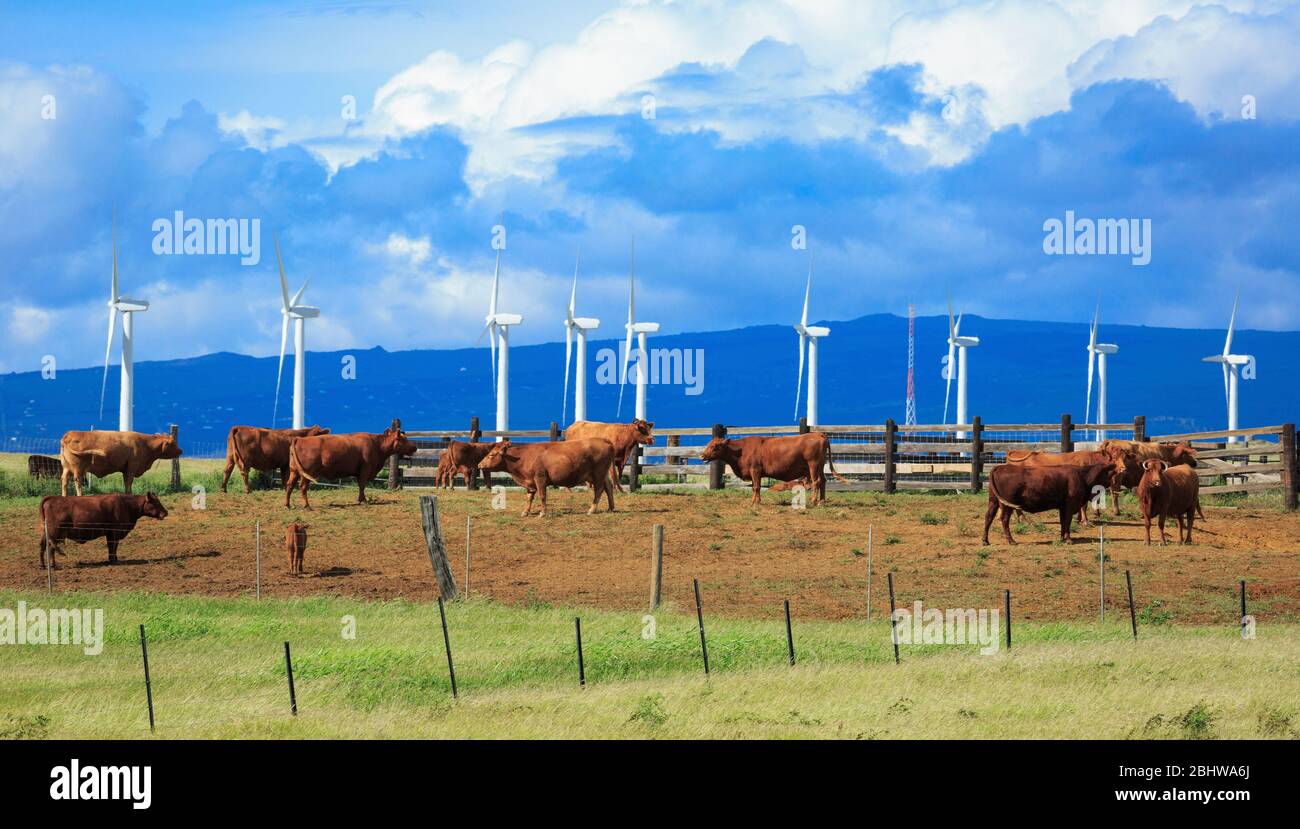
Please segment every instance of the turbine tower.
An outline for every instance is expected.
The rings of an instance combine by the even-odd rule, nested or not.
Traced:
[[[122,319],[119,414],[118,431],[133,432],[133,313],[147,311],[149,305],[147,301],[128,298],[119,294],[119,281],[114,213],[112,224],[112,269],[107,342],[101,388],[100,416],[102,420],[109,362],[114,337],[117,314],[121,313]]]
[[[502,250],[498,249],[496,259],[489,309],[485,319],[484,333],[489,335],[491,347],[491,355],[496,391],[496,430],[501,433],[509,429],[509,345],[508,332],[510,326],[521,324],[524,318],[519,314],[501,313],[497,312],[499,285],[499,268]],[[497,435],[497,442],[503,441],[503,436]]]
[[[1091,412],[1091,398],[1095,360],[1098,383],[1098,399],[1096,423],[1105,424],[1108,418],[1107,400],[1107,357],[1118,352],[1119,348],[1114,344],[1097,343],[1097,336],[1099,317],[1099,303],[1090,330],[1088,349],[1088,371],[1087,394],[1085,409],[1085,421]],[[1106,430],[1095,430],[1095,439],[1099,442],[1107,439]]]
[[[288,294],[287,283],[278,240],[278,233],[274,237],[282,298],[282,332],[272,428],[276,427],[279,398],[290,319],[294,324],[294,360],[293,412],[292,429],[305,429],[305,319],[318,317],[320,313],[318,308],[298,304],[311,278],[306,280],[292,298]]]
[[[808,367],[808,395],[806,405],[806,419],[810,427],[818,426],[818,340],[829,335],[830,329],[826,327],[808,326],[808,320],[812,274],[812,266],[810,262],[802,313],[800,320],[794,327],[799,336],[799,370],[796,392],[795,417],[798,418],[799,398],[802,391],[805,354],[806,348]]]
[[[576,307],[576,293],[580,255],[580,247],[575,262],[573,283],[565,320],[566,356],[564,394],[561,423],[567,415],[567,397],[569,382],[569,369],[575,332],[577,340],[577,359],[576,368],[574,422],[587,420],[586,360],[587,332],[599,328],[599,319],[575,317]]]
[[[951,387],[955,349],[956,353],[956,369],[958,382],[956,424],[965,425],[969,422],[967,417],[968,383],[967,349],[979,346],[980,341],[978,337],[960,336],[960,326],[963,315],[954,318],[950,294],[948,300],[948,310],[950,333],[948,340],[949,349],[946,376],[947,384],[945,396],[944,422],[947,423],[948,401]],[[956,432],[957,440],[964,440],[968,434],[964,432]]]
[[[631,352],[633,335],[637,336],[637,368],[635,417],[642,420],[647,420],[646,405],[646,391],[649,378],[648,365],[647,334],[656,333],[660,330],[660,324],[656,322],[637,322],[635,318],[635,243],[633,238],[631,246],[628,313],[626,326],[627,334],[623,358],[618,409],[618,416],[621,416],[621,405],[623,393],[623,386],[626,382],[629,357]]]
[[[1222,370],[1228,421],[1228,431],[1239,429],[1238,422],[1239,375],[1241,366],[1251,363],[1254,358],[1249,355],[1239,355],[1230,353],[1239,299],[1239,291],[1235,299],[1224,346],[1222,353],[1203,358],[1203,362],[1220,363]],[[1240,442],[1240,436],[1230,435],[1226,440],[1230,443]]]

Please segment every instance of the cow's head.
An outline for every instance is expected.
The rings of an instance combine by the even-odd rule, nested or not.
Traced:
[[[1186,441],[1182,441],[1171,448],[1171,456],[1173,465],[1186,465],[1192,467],[1197,467],[1197,451]]]
[[[497,471],[505,468],[506,462],[506,454],[512,445],[508,438],[503,441],[493,444],[478,464],[478,468],[490,471]]]
[[[1163,483],[1163,474],[1170,466],[1169,462],[1162,459],[1151,458],[1144,461],[1142,464],[1143,473],[1140,484],[1147,487],[1160,487]]]
[[[408,439],[404,431],[390,427],[381,435],[381,447],[387,455],[398,454],[404,456],[414,455],[417,450],[416,445]]]
[[[655,442],[653,434],[654,423],[638,418],[634,418],[632,424],[635,428],[635,438],[637,443],[647,445],[654,445]]]
[[[312,436],[330,434],[330,429],[316,425],[312,425],[304,430],[304,436]]]
[[[712,439],[704,448],[701,452],[700,457],[704,461],[727,460],[732,454],[730,442],[727,438],[718,437]]]
[[[156,494],[151,491],[145,495],[141,511],[142,515],[158,519],[166,519],[168,512]]]
[[[160,458],[167,459],[173,459],[182,456],[182,451],[176,439],[170,435],[158,434],[154,434],[150,440],[150,446],[157,453]]]

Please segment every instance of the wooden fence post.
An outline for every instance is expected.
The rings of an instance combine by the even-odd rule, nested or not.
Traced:
[[[436,496],[420,495],[421,519],[429,556],[434,574],[439,586],[440,594],[445,600],[455,600],[458,594],[447,556],[445,541],[440,523]]]
[[[1298,467],[1295,427],[1294,423],[1285,423],[1282,428],[1280,439],[1281,462],[1283,466],[1281,477],[1284,490],[1284,500],[1285,508],[1289,511],[1296,511],[1299,498],[1300,482],[1297,475]]]
[[[477,475],[471,474],[471,479],[468,483],[470,491],[479,489],[479,477],[483,479],[485,485],[490,489],[491,485],[490,471],[480,469]],[[470,423],[470,442],[475,443],[479,442],[482,436],[480,428],[479,417],[473,416]]]
[[[661,589],[663,561],[664,526],[656,523],[653,527],[653,540],[651,578],[651,595],[650,608],[651,612],[657,610],[661,601]]]
[[[723,461],[717,460],[710,462],[709,483],[709,488],[715,490],[723,489],[724,473],[725,466]],[[726,427],[721,424],[714,424],[712,428],[712,438],[722,438],[726,436]]]
[[[559,430],[557,422],[553,421],[550,423],[549,436],[549,442],[555,442],[559,441]]]
[[[640,487],[641,459],[642,445],[638,443],[633,445],[631,452],[629,478],[629,491],[639,491]]]
[[[885,427],[884,446],[885,457],[884,464],[884,490],[887,494],[896,492],[896,440],[897,426],[894,420],[891,418],[886,421]]]
[[[806,417],[800,417],[799,422],[799,433],[802,434],[808,433],[810,430]]]
[[[978,493],[982,488],[982,477],[983,465],[982,456],[984,447],[982,422],[980,416],[975,416],[972,421],[971,477],[970,481],[971,491]]]
[[[171,470],[170,491],[175,492],[181,490],[180,462],[180,458],[173,458],[171,462]],[[171,439],[178,444],[178,424],[170,424],[170,433]]]
[[[399,465],[399,457],[396,453],[389,457],[389,466],[388,489],[393,490],[400,488],[401,480],[401,469]],[[395,431],[401,431],[401,420],[395,417],[392,421],[391,428]]]
[[[1139,442],[1145,442],[1146,438],[1146,427],[1145,416],[1139,415],[1134,417],[1133,426],[1133,440]]]
[[[1071,417],[1068,413],[1061,416],[1060,452],[1065,453],[1074,451],[1073,430],[1073,426]]]
[[[676,448],[680,447],[680,435],[675,434],[667,436],[667,446],[671,448]],[[666,459],[667,465],[679,465],[683,460],[678,456],[674,454],[669,454]]]

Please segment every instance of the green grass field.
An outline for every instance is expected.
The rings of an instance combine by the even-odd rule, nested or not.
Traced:
[[[582,610],[587,688],[578,688],[572,610],[543,606],[509,607],[482,599],[447,606],[461,698],[451,699],[436,605],[320,598],[289,600],[216,599],[133,593],[59,594],[0,592],[0,607],[103,607],[106,631],[103,653],[87,657],[78,646],[0,646],[0,737],[103,739],[149,737],[137,626],[143,622],[148,633],[159,738],[297,738],[432,737],[527,738],[1298,738],[1300,729],[1300,627],[1260,626],[1256,640],[1243,641],[1233,627],[1147,627],[1133,643],[1126,624],[1015,624],[1013,650],[982,657],[973,646],[904,646],[902,666],[893,665],[887,622],[795,622],[798,666],[787,666],[782,622],[706,618],[713,674],[703,677],[694,616],[660,614],[653,640],[644,639],[642,615]],[[292,642],[299,717],[290,717],[283,653],[283,640]],[[347,616],[355,619],[355,639],[343,637]]]

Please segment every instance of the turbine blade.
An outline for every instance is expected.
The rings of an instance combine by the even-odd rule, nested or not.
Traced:
[[[623,397],[624,388],[627,378],[628,365],[633,339],[633,331],[630,323],[627,327],[627,335],[623,357],[618,406],[616,411],[617,415],[621,416],[621,404]]]
[[[286,314],[282,314],[282,334],[280,347],[276,389],[273,410],[272,428],[276,427],[278,416],[278,405],[286,350],[289,324],[289,316]]]
[[[499,268],[501,256],[501,251],[499,248],[496,255],[496,262],[494,267],[494,271],[492,291],[490,299],[489,316],[495,316],[497,312],[499,279]]]
[[[1229,376],[1230,372],[1230,368],[1229,363],[1225,361],[1221,365],[1224,383],[1225,404],[1230,404]]]
[[[1087,395],[1084,415],[1086,423],[1090,416],[1091,410],[1091,393],[1093,385],[1094,367],[1096,356],[1094,349],[1090,347],[1088,351],[1088,368]]]
[[[943,423],[947,425],[947,419],[952,380],[955,372],[955,343],[953,339],[949,339],[949,343],[948,360],[945,373],[946,379]]]
[[[571,362],[572,340],[573,331],[572,326],[566,325],[566,330],[565,373],[562,410],[560,424],[562,427],[567,417],[567,396]]]
[[[118,312],[116,308],[110,307],[107,343],[105,355],[103,375],[101,387],[101,393],[99,417],[102,421],[106,389],[107,377],[112,347],[115,331],[115,323]]]
[[[117,250],[115,230],[115,209],[114,207],[112,223],[112,267],[111,290],[110,302],[116,302],[119,298],[119,278]]]
[[[803,381],[803,376],[805,361],[805,355],[807,336],[801,333],[799,336],[799,365],[797,385],[796,390],[795,413],[795,419],[797,421]]]
[[[954,318],[952,304],[951,291],[948,294],[948,314],[950,338],[955,338],[956,334],[956,328],[954,322]]]
[[[571,322],[576,312],[576,292],[580,259],[580,246],[579,246],[575,262],[575,268],[568,310],[567,320]]]
[[[1234,304],[1227,332],[1223,354],[1226,356],[1230,353],[1231,344],[1233,336],[1235,324],[1235,318],[1237,311],[1239,299],[1239,291],[1234,300]]]
[[[812,266],[810,262],[806,288],[803,309],[801,317],[801,325],[806,327],[808,323],[808,313],[809,309],[812,274]]]
[[[290,301],[290,307],[297,306],[305,291],[310,281],[310,277],[308,277],[298,291],[298,292],[294,294]]]
[[[1099,316],[1099,303],[1094,315],[1094,319],[1090,331],[1089,345],[1090,349],[1096,345]]]
[[[497,369],[497,328],[495,320],[488,325],[490,330],[489,334],[490,348],[491,372],[493,394],[494,402],[499,392],[496,373]]]
[[[278,233],[273,234],[276,253],[276,257],[279,273],[280,284],[282,293],[283,307],[286,312],[291,306],[287,286],[278,237]]]

